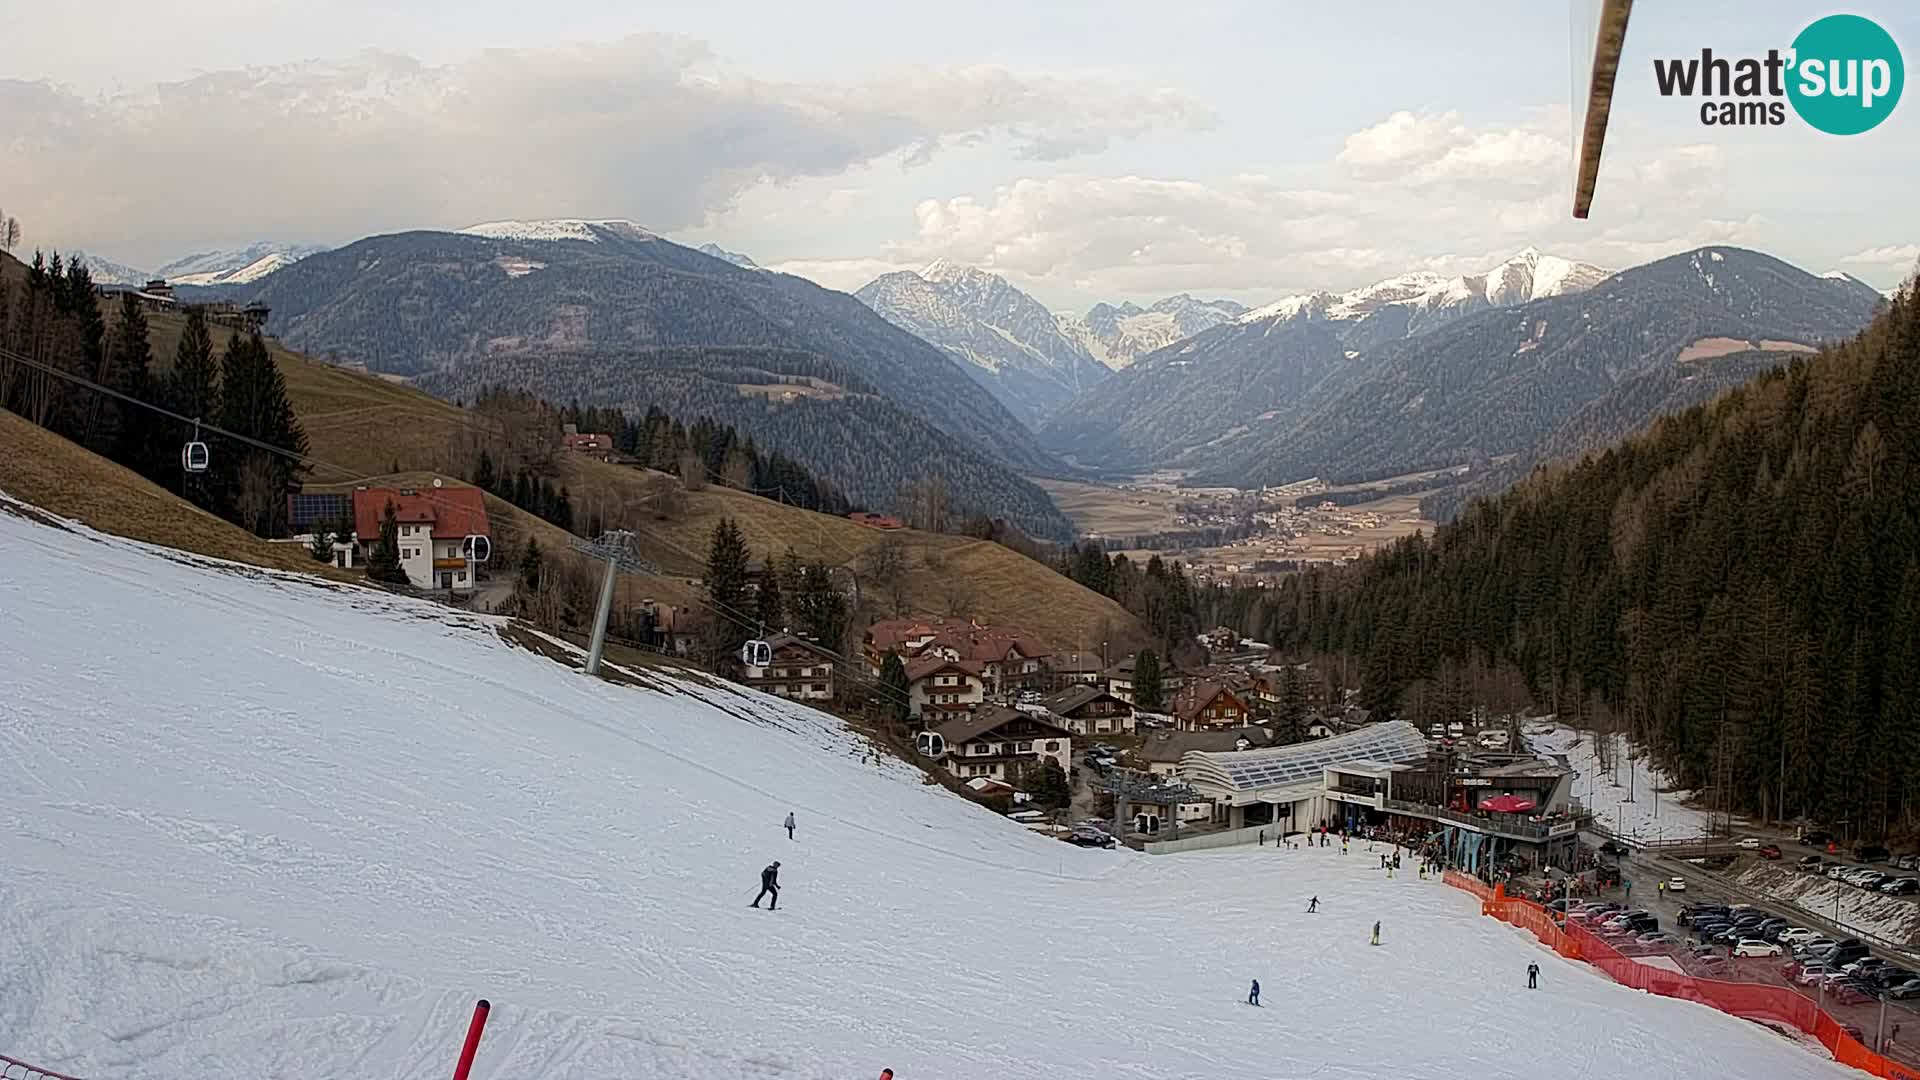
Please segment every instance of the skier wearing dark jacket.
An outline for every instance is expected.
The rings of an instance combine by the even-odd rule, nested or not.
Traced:
[[[761,891],[750,906],[758,908],[760,899],[772,895],[768,905],[768,910],[773,910],[777,908],[779,889],[777,874],[780,864],[776,860],[763,870],[761,876]]]

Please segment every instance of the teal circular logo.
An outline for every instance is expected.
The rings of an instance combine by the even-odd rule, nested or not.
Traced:
[[[1872,129],[1890,115],[1900,97],[1905,79],[1900,49],[1889,34],[1874,21],[1851,13],[1826,16],[1807,26],[1793,41],[1793,65],[1787,88],[1789,100],[1802,119],[1822,133],[1852,136]]]

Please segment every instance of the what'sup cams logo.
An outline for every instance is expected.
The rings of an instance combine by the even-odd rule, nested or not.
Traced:
[[[1879,24],[1858,15],[1838,14],[1816,20],[1799,33],[1788,50],[1769,49],[1764,57],[1726,58],[1704,47],[1698,57],[1653,60],[1658,92],[1664,97],[1701,98],[1699,121],[1708,126],[1777,126],[1786,123],[1787,105],[1805,122],[1828,135],[1863,134],[1883,122],[1900,100],[1905,70],[1897,43]]]

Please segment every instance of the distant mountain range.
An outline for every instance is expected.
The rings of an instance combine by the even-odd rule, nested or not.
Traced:
[[[855,299],[790,275],[754,270],[673,243],[628,221],[567,220],[490,222],[458,232],[411,232],[374,237],[306,258],[228,296],[271,306],[270,329],[290,345],[321,356],[360,361],[376,372],[416,376],[422,385],[449,396],[469,394],[485,381],[501,382],[553,397],[642,409],[653,402],[689,418],[705,413],[806,464],[869,506],[892,507],[902,485],[941,477],[954,508],[1004,516],[1035,535],[1058,539],[1070,530],[1065,518],[1021,472],[1057,473],[1062,469],[1015,417],[941,350],[899,329]]]
[[[1859,330],[1882,301],[1878,292],[1852,278],[1816,277],[1760,253],[1716,246],[1614,274],[1528,251],[1489,272],[1450,280],[1411,274],[1346,294],[1318,293],[1277,302],[1144,358],[1056,416],[1041,432],[1043,443],[1079,463],[1115,469],[1165,467],[1189,470],[1196,481],[1253,485],[1283,483],[1311,476],[1347,482],[1467,465],[1469,490],[1479,490],[1484,477],[1511,478],[1556,454],[1575,453],[1644,425],[1660,412],[1694,403],[1768,365]]]
[[[893,324],[945,350],[969,374],[1029,426],[1036,426],[1056,409],[1105,379],[1110,371],[1079,342],[1063,333],[1053,313],[997,275],[940,259],[919,272],[905,271],[886,274],[858,290],[854,295]]]
[[[1087,351],[1113,369],[1125,368],[1139,357],[1242,316],[1247,307],[1231,300],[1198,300],[1184,293],[1160,300],[1144,309],[1128,301],[1116,306],[1103,303],[1095,305],[1083,316],[1055,314],[1063,333],[1080,342]]]
[[[696,250],[713,257],[721,259],[741,268],[753,270],[763,269],[754,260],[743,254],[729,251],[711,243],[706,243],[699,246]]]
[[[240,248],[201,252],[176,259],[152,270],[144,270],[92,256],[86,258],[97,283],[120,285],[142,285],[154,278],[163,279],[176,286],[198,287],[249,284],[310,255],[326,250],[322,246],[263,241]]]

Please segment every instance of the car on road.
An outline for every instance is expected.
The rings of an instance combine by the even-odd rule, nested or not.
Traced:
[[[1818,932],[1806,927],[1791,927],[1781,932],[1776,940],[1783,945],[1796,946],[1804,942],[1812,940],[1819,936]]]
[[[1083,826],[1075,826],[1065,839],[1076,846],[1111,849],[1117,846],[1118,842],[1115,837],[1101,830]]]
[[[1754,850],[1762,847],[1762,841],[1756,837],[1745,837],[1736,842],[1736,847],[1745,850]]]
[[[1794,982],[1804,986],[1811,986],[1823,980],[1832,970],[1822,963],[1814,962],[1801,965],[1791,977]]]
[[[1726,906],[1707,903],[1693,904],[1681,904],[1678,914],[1678,920],[1683,925],[1690,925],[1709,920],[1716,916],[1724,916],[1728,914]]]
[[[1803,871],[1818,871],[1824,861],[1820,855],[1806,855],[1797,861],[1796,866]]]
[[[1826,845],[1832,839],[1831,834],[1823,830],[1811,830],[1800,834],[1798,839],[1801,844],[1818,847]]]
[[[1684,877],[1676,876],[1669,879],[1666,886],[1667,892],[1681,892],[1686,891],[1688,885]]]
[[[1920,973],[1892,964],[1887,964],[1871,971],[1866,978],[1876,989],[1887,990],[1920,979]]]
[[[1892,857],[1889,861],[1889,865],[1895,869],[1906,870],[1920,869],[1920,866],[1915,866],[1916,856],[1912,854],[1900,854]]]
[[[1779,861],[1782,857],[1782,852],[1779,846],[1774,844],[1767,844],[1761,846],[1758,850],[1758,854],[1762,859]]]
[[[1629,848],[1617,841],[1609,839],[1601,844],[1599,850],[1601,854],[1619,857],[1626,857],[1629,853]]]
[[[1894,1000],[1904,1001],[1913,1000],[1920,997],[1920,980],[1894,986],[1885,993],[1887,997]]]
[[[1737,957],[1776,957],[1782,955],[1782,950],[1778,945],[1756,938],[1750,938],[1740,942],[1734,947],[1733,954]]]
[[[1869,843],[1856,846],[1854,852],[1856,859],[1862,862],[1875,862],[1887,860],[1890,853],[1887,848],[1882,845]]]
[[[1901,877],[1883,883],[1878,890],[1886,894],[1899,896],[1920,894],[1920,879],[1909,877]]]

